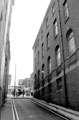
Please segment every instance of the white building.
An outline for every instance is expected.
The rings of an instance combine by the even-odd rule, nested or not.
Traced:
[[[4,103],[5,99],[8,89],[8,78],[9,68],[10,54],[10,46],[9,35],[11,20],[12,6],[14,2],[13,0],[0,0],[0,101],[3,101]],[[2,105],[2,102],[1,103]]]

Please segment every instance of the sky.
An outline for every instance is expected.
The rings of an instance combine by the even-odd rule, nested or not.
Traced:
[[[33,50],[32,48],[37,35],[41,25],[47,9],[50,2],[50,0],[19,0],[15,0],[14,6],[13,6],[11,19],[10,36],[10,47],[11,55],[10,66],[10,70],[9,72],[11,75],[12,76],[11,85],[14,85],[15,75],[16,72],[16,86],[17,84],[19,79],[22,79],[29,78],[31,73],[33,72]]]

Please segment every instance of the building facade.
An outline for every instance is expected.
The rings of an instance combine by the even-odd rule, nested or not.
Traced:
[[[33,74],[31,74],[30,78],[25,78],[22,83],[22,87],[23,85],[26,92],[26,96],[28,93],[30,96],[32,92],[33,95],[34,87],[34,83]]]
[[[45,101],[50,102],[64,106],[69,107],[73,109],[79,109],[79,84],[79,13],[79,4],[78,0],[51,0],[43,21],[33,46],[34,56],[34,97],[45,100]]]
[[[30,90],[33,86],[33,80],[30,78],[25,78],[22,83],[22,85],[26,88],[30,88]]]
[[[23,79],[19,79],[18,82],[18,86],[22,86]]]
[[[9,68],[10,54],[10,48],[9,33],[10,29],[11,17],[12,10],[13,0],[0,0],[0,106],[5,102],[5,98],[6,98],[8,90],[8,80]]]

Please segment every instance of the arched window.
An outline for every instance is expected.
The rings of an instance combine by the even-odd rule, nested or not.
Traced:
[[[44,63],[42,66],[42,79],[44,79]]]
[[[51,57],[49,55],[47,62],[48,70],[48,74],[52,73],[51,72]]]
[[[40,82],[40,70],[38,70],[38,82]]]
[[[63,4],[64,12],[65,22],[69,17],[69,10],[67,0],[65,0]]]
[[[35,78],[34,85],[35,90],[36,88],[36,75],[35,73],[34,80]]]
[[[55,51],[56,57],[56,66],[59,66],[61,63],[61,57],[60,48],[57,44]]]
[[[66,37],[68,41],[69,53],[70,55],[74,53],[76,50],[75,41],[74,37],[74,33],[73,33],[72,29],[69,29],[67,32]]]
[[[54,35],[55,38],[58,34],[58,25],[57,18],[56,18],[53,23]]]

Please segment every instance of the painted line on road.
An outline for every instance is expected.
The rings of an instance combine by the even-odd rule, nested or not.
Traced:
[[[11,106],[12,110],[13,120],[15,120],[15,118],[13,106],[12,101],[11,102]]]
[[[13,104],[16,116],[17,120],[19,120],[18,111],[17,113],[16,107],[13,99]]]
[[[12,110],[13,116],[13,120],[19,120],[19,118],[15,105],[13,98],[11,101]]]

